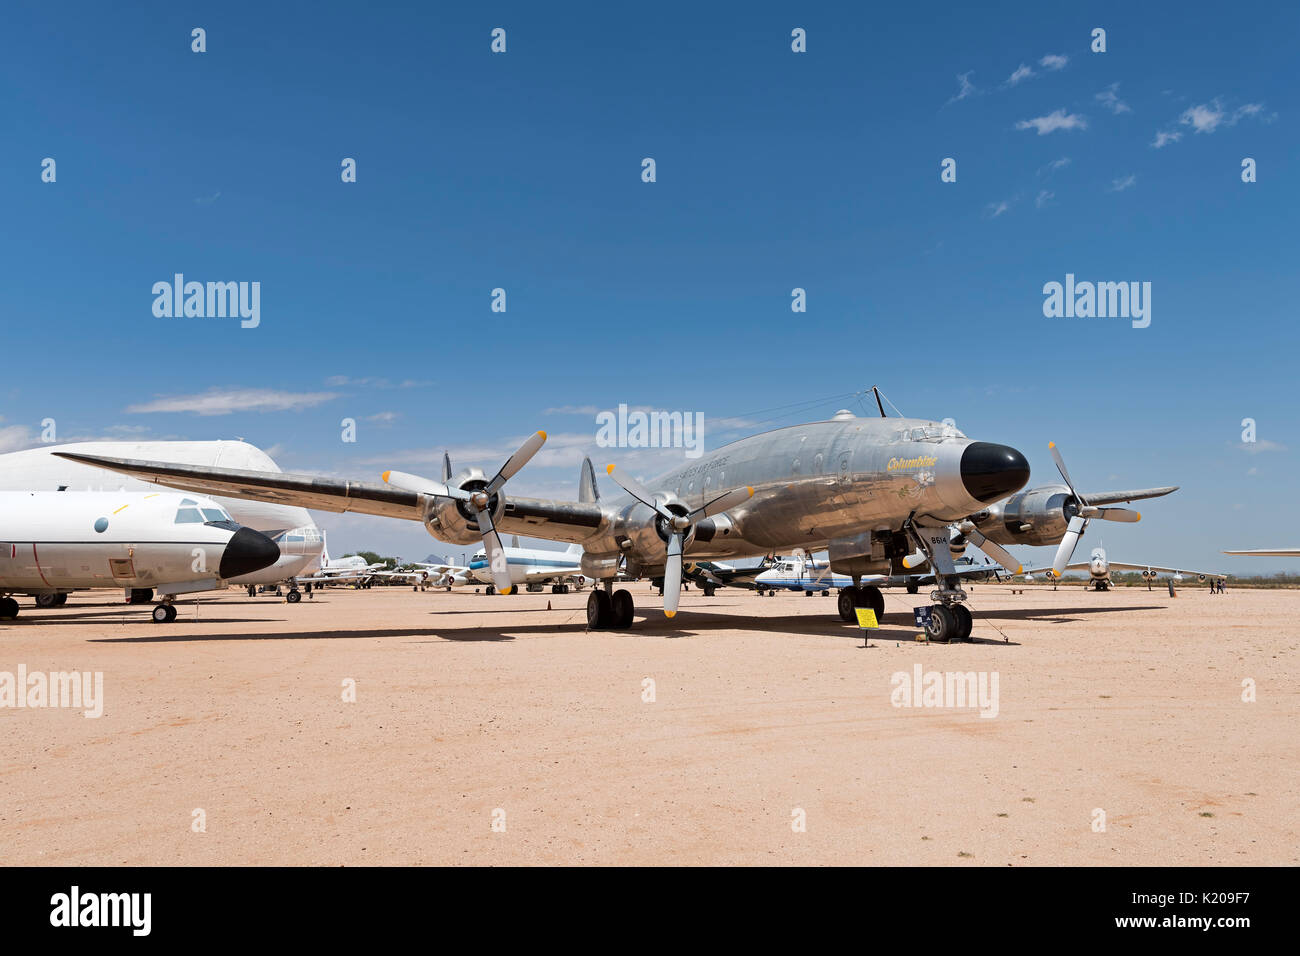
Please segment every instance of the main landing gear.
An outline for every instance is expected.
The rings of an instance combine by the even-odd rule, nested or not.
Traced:
[[[37,607],[44,608],[51,608],[66,605],[68,595],[64,592],[56,592],[54,593],[43,593],[36,596],[35,601]]]
[[[970,610],[963,604],[955,603],[950,605],[936,604],[931,607],[930,623],[925,627],[929,640],[939,643],[969,640],[973,627],[973,620]]]
[[[170,623],[174,622],[177,616],[177,612],[174,606],[168,600],[156,605],[153,609],[152,614],[152,618],[155,623]]]
[[[287,603],[297,603],[301,601],[301,593],[295,586],[287,592],[286,597]]]
[[[878,624],[882,618],[884,609],[884,601],[883,594],[879,588],[874,586],[859,586],[840,589],[838,599],[838,610],[842,620],[853,623],[857,621],[856,612],[857,608],[870,608],[874,611]]]
[[[7,596],[0,599],[0,620],[10,620],[14,619],[18,616],[20,608],[18,602],[12,598]]]
[[[632,625],[635,612],[634,600],[630,591],[623,589],[611,592],[598,586],[589,595],[587,603],[587,620],[589,629],[626,629]]]

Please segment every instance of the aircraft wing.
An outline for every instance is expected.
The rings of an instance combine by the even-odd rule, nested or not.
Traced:
[[[421,520],[422,512],[419,494],[380,483],[368,483],[291,474],[185,465],[71,453],[53,452],[60,457],[123,473],[182,490],[284,504],[340,513],[351,512]]]
[[[1127,563],[1109,560],[1108,565],[1113,569],[1142,571],[1148,570],[1171,574],[1191,575],[1220,578],[1227,577],[1223,572],[1210,572],[1193,570],[1182,568],[1175,568],[1163,567],[1150,564],[1139,564]]]
[[[1164,496],[1178,490],[1179,486],[1166,486],[1162,487],[1122,491],[1112,491],[1085,494],[1084,497],[1089,505],[1110,505]]]
[[[1288,549],[1266,549],[1244,550],[1233,550],[1222,552],[1226,554],[1244,556],[1300,556],[1300,548],[1290,548]]]
[[[1064,570],[1085,571],[1090,570],[1091,566],[1090,562],[1076,562],[1065,565]],[[1024,575],[1045,573],[1054,570],[1053,566],[1043,566],[1045,567],[1023,569],[1020,573]],[[1112,562],[1111,566],[1118,566]]]
[[[569,568],[558,566],[553,566],[549,568],[532,571],[525,573],[525,583],[543,582],[550,579],[565,578],[581,574],[580,568],[576,566]]]
[[[423,521],[424,495],[387,484],[360,482],[303,475],[185,465],[64,452],[52,452],[59,457],[134,476],[175,489],[290,505],[339,513],[351,512]],[[507,496],[503,517],[497,523],[497,531],[534,536],[578,544],[594,535],[606,517],[598,504]]]

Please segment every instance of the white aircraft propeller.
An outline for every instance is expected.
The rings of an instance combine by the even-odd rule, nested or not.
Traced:
[[[680,515],[667,508],[666,502],[651,494],[632,476],[616,471],[616,465],[610,464],[606,471],[612,479],[635,499],[654,510],[666,523],[668,535],[664,580],[664,610],[667,617],[672,618],[678,610],[682,572],[682,559],[685,537],[697,520],[727,511],[752,497],[753,487],[743,486],[724,493],[685,515]]]
[[[1049,447],[1057,468],[1078,505],[1078,510],[1070,519],[1054,560],[1052,570],[1053,576],[1059,579],[1072,556],[1078,541],[1086,529],[1089,520],[1093,518],[1133,523],[1140,520],[1140,513],[1129,509],[1121,508],[1105,508],[1088,505],[1086,501],[1074,487],[1062,457],[1054,442],[1049,442]]]
[[[468,503],[474,513],[488,560],[490,572],[496,589],[503,594],[509,594],[513,589],[505,553],[493,521],[490,505],[491,498],[538,452],[548,437],[544,431],[536,431],[513,453],[484,488],[470,491],[408,473],[390,470],[383,473],[383,480],[396,487],[436,497],[447,498]]]
[[[1023,569],[1023,565],[1011,553],[1001,546],[985,537],[971,520],[962,521],[957,527],[959,531],[968,542],[983,552],[999,564],[1011,574],[1019,574]]]

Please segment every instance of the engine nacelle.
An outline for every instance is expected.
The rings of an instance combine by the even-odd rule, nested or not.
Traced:
[[[1078,513],[1078,502],[1064,485],[1049,485],[1026,490],[1012,496],[1004,502],[994,504],[972,517],[980,531],[989,539],[1003,545],[1023,545],[1040,546],[1057,544],[1065,533],[1070,519]]]
[[[476,544],[482,539],[474,509],[469,503],[445,498],[427,498],[423,519],[426,529],[432,536],[446,542],[462,545]],[[447,482],[448,485],[472,492],[486,487],[487,479],[481,469],[471,468],[460,473]],[[504,512],[504,499],[499,494],[491,496],[490,507],[494,524],[499,523]]]
[[[670,529],[667,520],[647,506],[638,503],[631,506],[622,516],[622,536],[626,541],[630,559],[643,566],[656,567],[663,565],[666,560]],[[684,517],[691,511],[674,496],[668,496],[665,506],[670,512]],[[683,544],[683,553],[689,548],[695,537],[696,529],[693,525],[687,532]]]
[[[580,559],[580,568],[584,576],[593,579],[602,579],[614,577],[619,571],[620,554],[616,553],[610,554],[592,554],[584,551]]]

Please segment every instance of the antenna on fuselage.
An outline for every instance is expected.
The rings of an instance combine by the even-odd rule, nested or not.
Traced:
[[[878,386],[872,386],[872,391],[877,403],[880,415],[882,418],[887,417],[883,405],[880,392]]]

